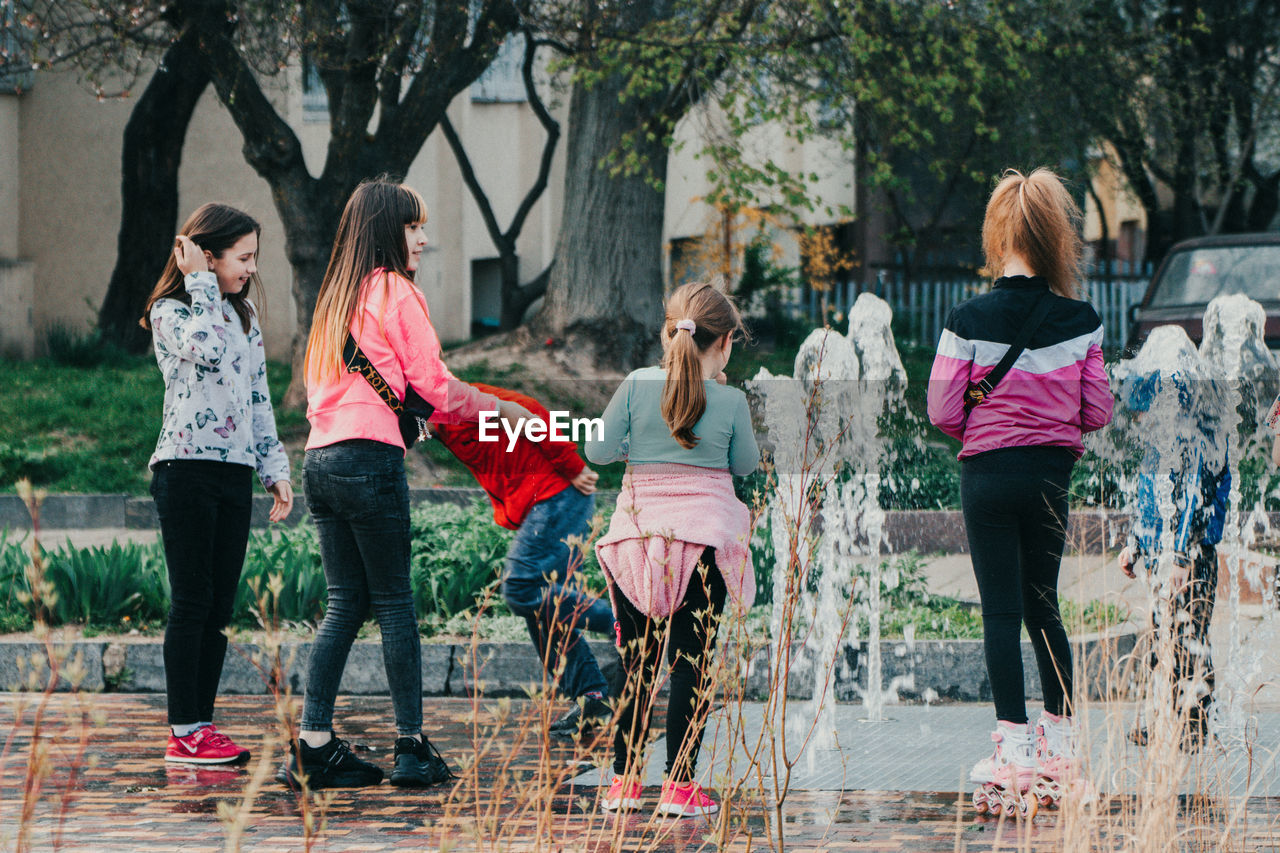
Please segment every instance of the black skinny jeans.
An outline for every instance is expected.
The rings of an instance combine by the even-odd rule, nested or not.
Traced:
[[[639,611],[619,589],[612,590],[617,612],[626,682],[622,691],[615,735],[615,773],[642,774],[657,675],[660,667],[663,644],[669,627],[667,658],[670,668],[670,690],[667,713],[666,743],[667,747],[666,775],[679,784],[693,779],[702,740],[709,697],[704,695],[707,666],[715,644],[717,627],[726,599],[727,588],[714,560],[715,550],[707,547],[700,560],[707,572],[696,571],[690,581],[683,601],[670,618],[652,618]]]
[[[422,684],[420,639],[410,581],[411,538],[408,491],[404,470],[404,449],[375,441],[355,439],[307,450],[304,463],[305,498],[318,532],[322,564],[328,587],[327,610],[316,635],[308,663],[301,729],[305,731],[331,731],[334,706],[353,640],[372,610],[381,630],[381,649],[399,736],[416,736],[422,729]]]
[[[247,546],[252,504],[252,468],[219,461],[161,461],[154,466],[151,490],[159,517],[172,598],[163,645],[169,724],[178,726],[211,721],[227,645],[223,631],[231,617]]]
[[[998,719],[1016,723],[1027,723],[1020,636],[1024,621],[1035,651],[1046,711],[1053,714],[1071,713],[1072,679],[1072,654],[1058,607],[1057,584],[1068,516],[1068,490],[1075,456],[1066,448],[1037,446],[1003,449],[980,454],[964,460],[961,467],[961,501],[970,551],[981,599],[987,667]]]

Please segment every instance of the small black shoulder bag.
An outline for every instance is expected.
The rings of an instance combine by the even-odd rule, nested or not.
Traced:
[[[1028,317],[1026,322],[1004,356],[993,370],[976,383],[970,383],[965,391],[963,406],[966,414],[985,400],[1012,367],[1026,347],[1034,333],[1046,317],[1052,305],[1052,293],[1046,292],[1040,298]]]
[[[405,399],[401,401],[356,343],[353,336],[348,335],[343,351],[343,360],[347,371],[362,374],[378,395],[397,416],[399,430],[407,450],[419,439],[425,440],[430,437],[428,421],[435,408],[424,399],[406,382]]]

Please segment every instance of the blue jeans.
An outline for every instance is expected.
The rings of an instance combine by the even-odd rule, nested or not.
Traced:
[[[399,735],[417,735],[422,725],[421,650],[415,610],[410,584],[410,533],[408,491],[401,448],[373,441],[352,440],[306,451],[303,477],[307,504],[317,528],[328,593],[327,611],[315,638],[309,661],[301,729],[309,731],[329,731],[332,727],[333,707],[352,642],[372,608],[380,627],[383,658]]]
[[[572,572],[571,556],[577,559],[564,540],[570,536],[588,536],[595,498],[571,487],[534,505],[527,514],[508,552],[502,587],[503,597],[514,614],[525,617],[531,638],[549,673],[554,673],[564,656],[564,669],[559,681],[560,691],[575,699],[593,690],[608,695],[608,684],[578,627],[612,635],[614,624],[612,609],[608,602],[583,592]]]

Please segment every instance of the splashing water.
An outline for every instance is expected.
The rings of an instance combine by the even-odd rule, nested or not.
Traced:
[[[1210,722],[1215,736],[1228,743],[1242,740],[1247,730],[1249,699],[1268,676],[1266,654],[1278,636],[1273,584],[1263,584],[1263,562],[1251,549],[1259,535],[1267,533],[1266,490],[1251,486],[1245,495],[1241,461],[1268,458],[1270,441],[1264,421],[1280,371],[1263,338],[1265,315],[1261,307],[1246,297],[1233,295],[1217,297],[1205,310],[1203,343],[1197,351],[1179,327],[1157,327],[1135,359],[1113,366],[1112,379],[1120,401],[1110,443],[1113,460],[1137,449],[1142,455],[1141,471],[1151,475],[1160,523],[1159,551],[1171,553],[1181,514],[1175,496],[1175,483],[1193,474],[1188,460],[1206,459],[1229,470],[1231,485],[1218,553],[1228,572],[1226,602],[1218,602],[1214,619],[1228,619],[1227,647],[1211,649],[1216,681]],[[1247,646],[1241,642],[1241,580],[1262,589],[1266,615]],[[1155,608],[1168,598],[1165,582],[1172,564],[1165,559],[1157,564],[1148,584],[1148,603]],[[1171,687],[1155,679],[1147,705],[1151,714],[1172,699]],[[1137,472],[1120,476],[1119,495],[1137,494]],[[1106,441],[1094,440],[1090,449],[1106,456]],[[1150,407],[1135,418],[1135,406],[1140,411],[1145,401]],[[1192,648],[1193,655],[1211,650]]]
[[[784,643],[802,641],[805,661],[814,673],[814,689],[803,714],[788,714],[787,730],[799,734],[813,727],[813,746],[821,750],[837,744],[834,726],[835,678],[826,676],[833,666],[846,669],[859,640],[858,622],[848,611],[851,597],[869,626],[864,684],[861,689],[868,720],[882,720],[885,700],[880,650],[881,596],[881,554],[886,541],[885,513],[880,504],[880,467],[886,456],[886,441],[880,434],[880,419],[891,406],[901,406],[907,379],[890,330],[892,312],[887,303],[871,294],[861,294],[850,312],[848,337],[827,329],[814,330],[801,346],[795,360],[794,377],[775,377],[764,369],[747,385],[761,400],[765,427],[772,447],[776,486],[768,506],[775,551],[772,627],[774,667],[781,665]],[[795,619],[784,625],[788,593],[799,599]],[[909,679],[899,679],[894,686],[912,686]],[[815,489],[821,489],[821,500],[813,500]]]
[[[1241,459],[1268,459],[1271,439],[1263,419],[1276,392],[1280,366],[1265,344],[1265,310],[1257,303],[1240,294],[1218,296],[1207,307],[1203,321],[1204,335],[1199,354],[1224,391],[1221,404],[1229,442],[1228,457],[1233,481],[1221,550],[1228,576],[1225,617],[1229,620],[1227,648],[1213,650],[1218,671],[1212,719],[1215,735],[1226,742],[1243,740],[1250,714],[1249,701],[1258,685],[1271,676],[1266,665],[1265,649],[1273,648],[1280,632],[1275,613],[1275,584],[1263,582],[1263,560],[1252,550],[1258,538],[1270,533],[1265,505],[1266,489],[1246,496],[1242,488]],[[1266,618],[1246,647],[1241,636],[1241,582],[1261,590]]]

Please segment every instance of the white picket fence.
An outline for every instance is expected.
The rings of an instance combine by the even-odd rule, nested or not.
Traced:
[[[839,314],[841,321],[862,290],[873,292],[888,302],[894,311],[894,330],[897,340],[930,347],[937,344],[950,309],[958,303],[983,291],[988,286],[985,281],[976,278],[906,282],[883,275],[875,285],[860,288],[856,282],[838,282],[828,291],[809,290],[803,298],[807,304],[793,306],[816,325],[822,322],[824,306],[829,314]],[[1141,302],[1148,283],[1148,278],[1090,278],[1086,283],[1088,299],[1100,315],[1104,328],[1104,348],[1123,346],[1128,333],[1129,307]]]

